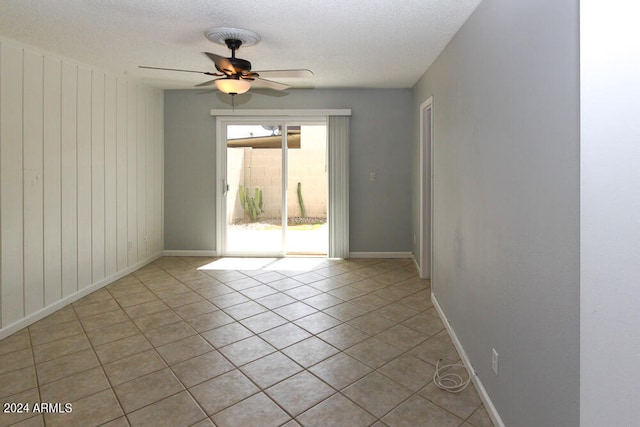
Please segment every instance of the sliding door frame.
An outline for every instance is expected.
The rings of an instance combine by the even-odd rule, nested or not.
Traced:
[[[322,125],[327,126],[327,117],[304,116],[300,117],[284,116],[259,116],[219,117],[216,124],[216,173],[217,177],[216,196],[216,240],[218,256],[248,256],[285,257],[287,244],[286,239],[288,202],[287,197],[288,167],[288,150],[287,131],[289,126]],[[282,154],[281,161],[282,179],[281,186],[282,196],[281,200],[282,224],[282,235],[280,251],[272,252],[228,252],[227,247],[227,232],[226,228],[227,202],[225,195],[225,190],[227,175],[226,153],[227,145],[226,129],[230,125],[282,125]]]

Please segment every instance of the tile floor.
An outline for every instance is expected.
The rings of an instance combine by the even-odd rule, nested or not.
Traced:
[[[430,300],[429,282],[418,278],[412,260],[359,260],[337,261],[318,258],[254,259],[230,259],[165,257],[60,310],[0,342],[0,400],[4,403],[72,403],[71,413],[0,413],[0,425],[41,426],[254,426],[412,426],[487,426],[492,424],[472,385],[459,395],[438,390],[431,381],[438,357],[450,363],[460,360]]]

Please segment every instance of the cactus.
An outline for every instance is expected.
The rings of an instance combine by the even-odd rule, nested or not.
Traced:
[[[263,203],[262,190],[255,188],[255,193],[254,197],[249,196],[249,190],[245,187],[239,185],[239,196],[241,205],[246,214],[248,215],[252,222],[257,221],[260,214],[264,212],[263,207]]]
[[[297,193],[299,205],[301,210],[301,214],[302,218],[306,218],[306,210],[305,208],[301,190],[301,182],[298,182],[297,187]]]

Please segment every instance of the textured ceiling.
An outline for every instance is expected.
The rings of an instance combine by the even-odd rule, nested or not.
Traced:
[[[407,88],[414,84],[443,49],[482,0],[272,0],[268,2],[258,0],[3,0],[0,4],[0,35],[91,65],[118,73],[127,73],[160,88],[188,88],[209,78],[197,74],[138,69],[138,65],[213,71],[213,65],[201,52],[208,51],[227,56],[231,53],[227,48],[208,41],[203,32],[211,27],[236,27],[258,32],[263,39],[256,45],[240,49],[237,56],[251,61],[254,70],[309,68],[316,74],[312,79],[278,80],[296,87],[335,88]]]

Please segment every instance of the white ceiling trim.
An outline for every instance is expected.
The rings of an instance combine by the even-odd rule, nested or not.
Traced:
[[[218,109],[210,109],[210,116],[257,116],[261,117],[266,116],[291,117],[308,117],[313,116],[317,117],[326,116],[351,116],[351,109],[242,109],[238,110]]]

